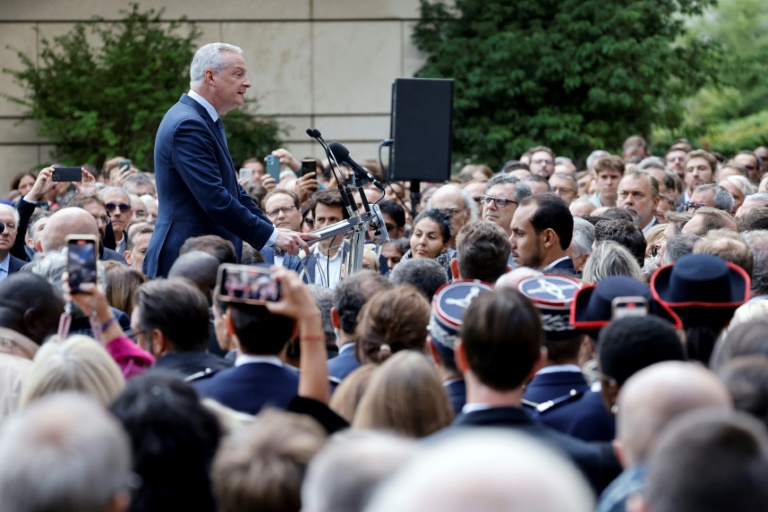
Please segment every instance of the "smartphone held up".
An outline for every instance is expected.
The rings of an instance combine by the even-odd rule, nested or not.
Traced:
[[[275,279],[269,267],[232,264],[222,264],[219,268],[217,277],[216,292],[217,298],[222,301],[227,302],[262,305],[268,302],[278,302],[281,297],[281,290],[280,285]]]
[[[70,294],[82,294],[81,285],[87,283],[96,283],[97,279],[97,258],[98,260],[97,238],[92,235],[69,235],[66,237],[67,253],[67,269],[69,277]]]

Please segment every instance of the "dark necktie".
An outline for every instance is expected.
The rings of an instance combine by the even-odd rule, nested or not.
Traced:
[[[216,123],[215,123],[219,130],[226,147],[228,148],[226,133],[224,127],[223,123],[220,117],[216,120]]]

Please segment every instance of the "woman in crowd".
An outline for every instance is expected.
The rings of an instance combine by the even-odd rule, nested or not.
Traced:
[[[604,278],[610,276],[627,276],[632,277],[640,281],[644,281],[639,265],[631,253],[624,246],[612,241],[605,241],[597,244],[595,248],[584,266],[583,275],[583,280],[588,283],[595,284]]]
[[[431,306],[421,293],[411,286],[401,285],[375,294],[366,304],[360,312],[358,325],[355,332],[357,359],[363,363],[382,363],[393,354],[403,350],[412,350],[424,353]]]
[[[106,278],[106,293],[109,304],[113,307],[130,315],[133,310],[134,302],[133,298],[135,292],[141,284],[147,281],[146,276],[139,271],[115,261],[108,261],[104,263]]]
[[[419,438],[427,436],[449,425],[453,418],[453,411],[436,368],[424,355],[410,351],[403,351],[393,356],[381,365],[374,373],[354,416],[353,427],[363,429],[386,430],[409,437]]]
[[[52,339],[45,343],[36,354],[20,398],[20,406],[25,407],[31,402],[49,394],[66,391],[78,391],[95,398],[100,404],[107,406],[120,394],[125,385],[124,377],[118,365],[103,346],[88,336],[76,335],[63,341]]]
[[[445,269],[450,280],[452,276],[450,266],[450,256],[448,252],[448,246],[451,235],[451,219],[449,213],[433,208],[420,214],[413,223],[413,230],[410,240],[410,250],[403,256],[401,261],[413,258],[426,258],[433,259],[440,263]]]
[[[26,171],[22,171],[13,176],[11,181],[10,188],[11,191],[17,190],[20,194],[22,196],[26,195],[33,186],[36,180],[36,176],[32,172]]]

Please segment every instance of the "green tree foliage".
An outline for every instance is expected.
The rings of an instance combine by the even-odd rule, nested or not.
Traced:
[[[768,109],[768,84],[765,79],[768,62],[768,3],[763,0],[719,0],[717,6],[708,11],[706,16],[696,23],[691,25],[690,37],[715,39],[721,43],[723,61],[720,73],[722,87],[706,87],[689,103],[691,114],[691,126],[699,126],[749,116],[759,111]]]
[[[722,62],[718,76],[718,84],[706,86],[684,101],[686,107],[684,123],[675,130],[657,130],[654,134],[654,141],[664,145],[678,137],[686,137],[702,147],[730,155],[741,149],[750,149],[768,142],[768,130],[765,123],[768,118],[768,82],[764,79],[768,65],[768,4],[763,0],[720,0],[716,6],[707,10],[702,19],[690,24],[690,38],[705,38],[720,41]]]
[[[560,154],[582,157],[595,148],[617,149],[625,137],[632,134],[649,134],[652,125],[678,126],[683,118],[679,100],[711,79],[715,56],[713,43],[692,40],[684,47],[674,43],[685,31],[683,17],[697,15],[715,0],[515,0],[455,0],[451,6],[421,0],[421,18],[412,35],[416,46],[429,55],[418,76],[456,79],[454,110],[454,147],[458,158],[487,162],[496,167],[536,144],[548,144]]]
[[[255,157],[261,160],[268,155],[275,149],[281,147],[280,135],[285,134],[285,130],[273,119],[268,117],[253,115],[244,109],[228,112],[224,119],[229,150],[233,157],[242,161],[249,158]],[[250,99],[247,104],[251,105],[255,103]]]
[[[41,38],[38,66],[35,57],[17,52],[22,64],[19,70],[3,69],[26,89],[26,97],[9,99],[28,108],[26,115],[38,121],[38,132],[56,147],[56,161],[77,165],[88,162],[100,168],[106,158],[120,154],[130,157],[138,167],[152,168],[155,133],[165,113],[189,87],[189,66],[201,32],[195,24],[184,20],[167,22],[161,20],[162,10],[140,11],[138,4],[131,4],[130,11],[121,11],[124,19],[113,23],[97,18],[90,22],[76,24],[70,32],[52,40]],[[278,129],[272,123],[259,120],[248,125],[271,137]],[[260,134],[246,134],[245,138],[259,140]],[[230,139],[228,143],[238,145],[239,141]]]

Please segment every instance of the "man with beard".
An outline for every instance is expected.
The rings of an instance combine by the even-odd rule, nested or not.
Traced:
[[[684,165],[684,178],[686,186],[683,197],[683,203],[691,202],[694,189],[701,185],[713,183],[714,179],[714,172],[717,167],[717,161],[713,155],[703,150],[695,150],[687,154]]]
[[[659,201],[659,194],[658,183],[654,178],[644,171],[630,170],[625,175],[619,184],[618,191],[618,206],[626,210],[632,215],[635,225],[645,233],[658,222],[654,214]]]
[[[520,204],[514,214],[511,224],[511,235],[509,239],[512,249],[512,256],[516,265],[545,270],[558,270],[564,273],[575,274],[574,264],[567,254],[573,233],[573,218],[564,200],[552,193],[546,193],[525,198]]]

